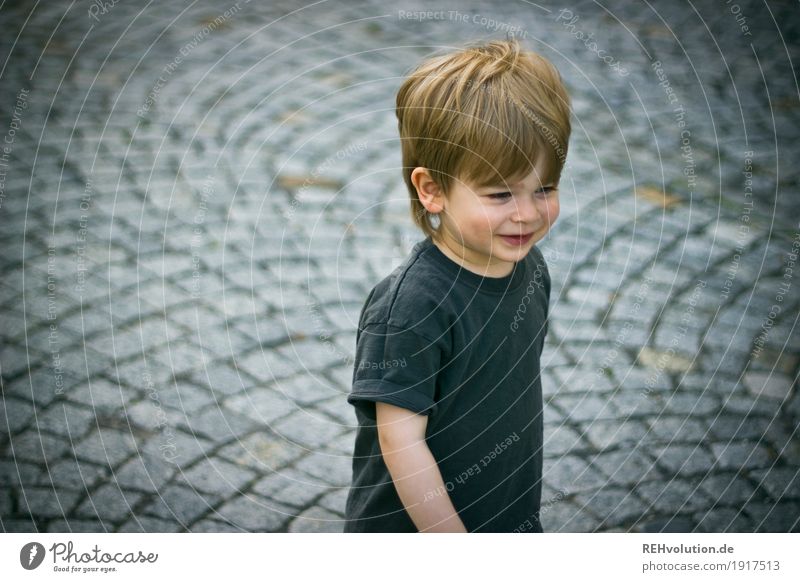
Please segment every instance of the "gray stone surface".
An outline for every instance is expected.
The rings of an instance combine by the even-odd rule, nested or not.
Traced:
[[[342,532],[356,420],[348,403],[358,316],[369,289],[401,262],[420,235],[409,218],[393,109],[399,79],[413,63],[441,47],[502,35],[477,24],[446,17],[422,23],[401,17],[399,11],[453,9],[445,3],[390,5],[383,0],[297,9],[291,1],[241,3],[223,26],[202,27],[234,4],[117,2],[96,21],[62,0],[1,9],[10,34],[0,37],[4,57],[0,105],[4,143],[0,184],[0,515],[5,532],[190,531]],[[800,119],[791,67],[780,41],[797,27],[798,17],[787,2],[766,10],[753,0],[738,2],[753,32],[746,38],[731,16],[716,6],[659,6],[660,21],[646,4],[581,0],[570,7],[582,30],[629,70],[619,76],[556,18],[559,6],[468,0],[458,10],[522,26],[524,43],[554,60],[573,98],[573,133],[561,187],[560,220],[540,244],[552,277],[550,328],[542,361],[545,435],[542,521],[546,531],[800,531],[800,418],[797,268],[786,268],[800,238],[798,190]],[[656,61],[675,96],[670,103]]]

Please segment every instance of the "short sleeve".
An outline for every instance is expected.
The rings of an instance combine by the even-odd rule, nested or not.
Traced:
[[[442,350],[438,344],[425,338],[413,330],[386,324],[371,324],[359,332],[356,350],[352,389],[347,401],[361,410],[371,418],[375,417],[374,402],[384,402],[427,415],[436,412],[436,383],[442,361]]]

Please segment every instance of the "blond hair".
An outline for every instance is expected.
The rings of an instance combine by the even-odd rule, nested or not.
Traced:
[[[412,218],[425,234],[436,237],[438,231],[419,199],[410,176],[415,167],[425,167],[446,196],[454,179],[470,182],[479,186],[507,183],[526,176],[542,158],[546,169],[541,184],[557,183],[566,160],[570,131],[570,99],[557,70],[547,59],[532,51],[523,50],[516,39],[470,46],[456,52],[430,58],[421,63],[402,84],[397,95],[396,110],[402,147],[403,176],[410,193]]]

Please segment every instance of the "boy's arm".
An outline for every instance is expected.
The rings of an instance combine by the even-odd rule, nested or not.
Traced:
[[[446,491],[440,470],[424,438],[428,420],[426,416],[404,408],[381,402],[376,402],[376,415],[381,451],[403,505],[420,532],[442,532],[467,533],[465,528]]]

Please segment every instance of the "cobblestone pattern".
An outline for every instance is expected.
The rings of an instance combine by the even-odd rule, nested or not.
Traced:
[[[292,2],[143,3],[46,2],[3,9],[2,76],[1,307],[0,517],[4,531],[341,531],[356,418],[347,402],[358,313],[370,287],[395,267],[420,237],[408,216],[393,109],[394,92],[410,66],[432,50],[511,32],[556,62],[572,92],[576,119],[562,190],[562,217],[542,245],[554,284],[542,383],[546,394],[543,520],[546,531],[798,531],[800,515],[799,281],[792,253],[798,250],[800,123],[796,77],[798,18],[792,2],[697,5],[613,2],[606,10],[589,1],[562,4],[488,3],[341,3],[304,9]],[[418,10],[439,11],[420,21]]]

